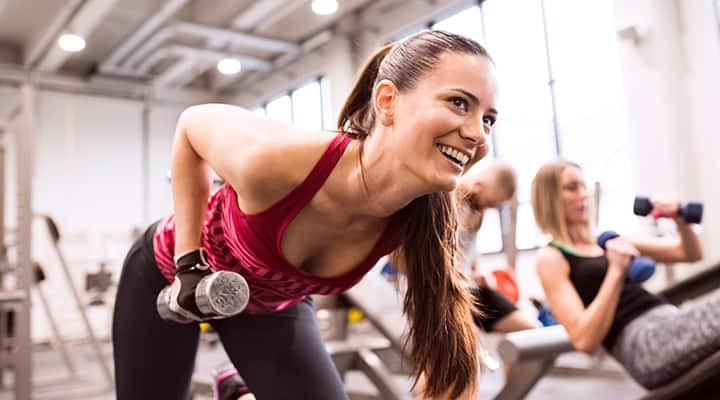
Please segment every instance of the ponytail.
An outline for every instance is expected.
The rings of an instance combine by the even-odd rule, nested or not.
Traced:
[[[393,44],[388,44],[377,51],[364,66],[356,81],[350,94],[347,98],[340,112],[338,120],[338,129],[343,132],[355,138],[366,137],[369,133],[374,121],[374,113],[372,107],[372,95],[377,77],[383,60],[393,47]]]

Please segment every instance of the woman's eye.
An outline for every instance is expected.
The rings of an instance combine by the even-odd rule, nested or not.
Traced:
[[[494,117],[490,116],[487,116],[483,118],[483,123],[488,125],[491,127],[495,125],[496,120]]]
[[[466,100],[460,97],[451,97],[450,101],[455,107],[460,109],[464,111],[468,111],[468,104]]]

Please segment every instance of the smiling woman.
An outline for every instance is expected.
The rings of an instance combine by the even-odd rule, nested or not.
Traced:
[[[455,249],[456,220],[449,192],[457,186],[461,174],[488,153],[487,137],[497,116],[495,107],[496,83],[492,61],[485,49],[470,39],[440,31],[425,31],[412,36],[397,44],[391,44],[378,51],[366,66],[341,112],[338,125],[343,131],[362,139],[358,155],[364,184],[368,192],[379,192],[380,187],[398,187],[399,181],[414,198],[399,211],[405,224],[398,250],[398,265],[408,278],[405,308],[411,320],[411,332],[415,371],[427,373],[426,395],[432,397],[450,389],[453,399],[474,385],[473,377],[476,371],[476,354],[471,350],[477,341],[467,319],[469,307],[467,295],[460,287],[456,269],[452,265]],[[364,170],[372,170],[374,174],[364,174]],[[455,354],[455,360],[449,360],[449,354]],[[436,352],[437,347],[445,349],[442,353]]]
[[[158,317],[153,300],[168,282],[173,282],[168,309],[201,321],[214,317],[197,313],[194,293],[199,281],[220,270],[240,273],[248,283],[251,298],[241,314],[212,320],[233,364],[258,398],[345,398],[341,381],[321,341],[309,294],[337,294],[355,285],[382,256],[392,252],[399,270],[408,277],[404,308],[410,320],[410,348],[416,375],[427,376],[424,392],[429,397],[445,396],[455,399],[474,394],[479,371],[479,344],[473,320],[474,307],[460,272],[453,266],[456,250],[456,218],[451,194],[463,173],[488,153],[487,137],[498,114],[495,108],[496,87],[493,63],[484,48],[468,38],[439,31],[425,31],[379,50],[364,67],[340,114],[337,132],[301,129],[229,105],[211,104],[188,107],[178,120],[172,154],[172,188],[175,213],[153,224],[128,254],[117,295],[113,331],[118,399],[185,397],[187,385],[178,385],[178,379],[190,379],[198,333],[194,326],[165,322]],[[227,183],[210,196],[211,168]],[[159,372],[146,360],[175,360]],[[144,326],[142,339],[135,334],[136,326]],[[276,366],[266,360],[283,359]]]

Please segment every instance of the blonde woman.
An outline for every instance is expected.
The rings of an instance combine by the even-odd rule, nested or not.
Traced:
[[[699,240],[689,225],[679,218],[674,218],[679,236],[679,240],[667,241],[659,238],[639,239],[627,237],[618,237],[607,242],[605,251],[596,244],[589,225],[586,187],[580,166],[570,162],[559,161],[545,164],[535,176],[532,187],[532,205],[536,221],[540,229],[552,237],[550,244],[539,251],[537,262],[537,271],[554,316],[566,329],[575,348],[592,354],[602,346],[618,360],[638,383],[649,389],[668,383],[699,361],[720,349],[720,291],[716,291],[705,300],[692,306],[680,309],[628,279],[627,274],[632,256],[647,255],[659,262],[699,261],[703,255]],[[677,210],[677,203],[657,202],[653,205],[667,215]]]

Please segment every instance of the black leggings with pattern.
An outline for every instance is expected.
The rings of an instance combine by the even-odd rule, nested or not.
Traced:
[[[633,320],[622,330],[615,348],[615,356],[637,382],[649,389],[657,387],[670,382],[704,359],[720,350],[720,290],[716,290],[705,297],[689,303],[680,308],[670,305],[656,306]]]

